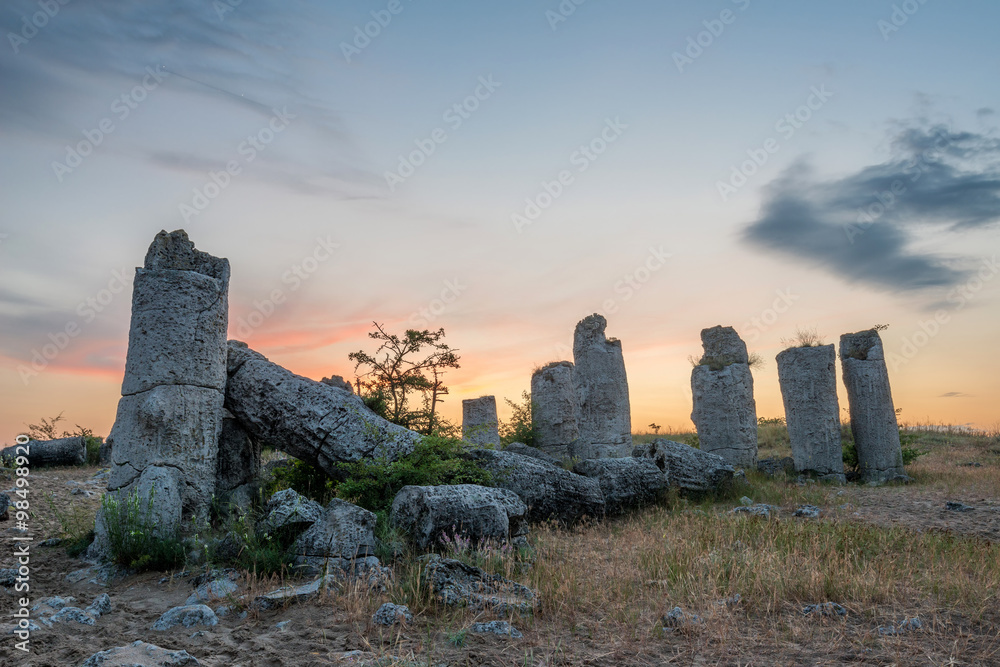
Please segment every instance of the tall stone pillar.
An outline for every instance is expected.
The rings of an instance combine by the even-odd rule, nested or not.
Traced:
[[[478,398],[463,400],[463,439],[474,444],[500,446],[500,440],[498,429],[498,422],[496,401],[494,396],[483,396]]]
[[[574,338],[574,383],[578,405],[577,412],[578,440],[571,449],[570,455],[581,460],[585,459],[630,456],[632,448],[630,406],[628,386],[621,342],[617,339],[607,339],[605,333],[607,322],[603,316],[595,314],[582,319],[576,326]]]
[[[569,446],[579,438],[579,431],[576,417],[577,401],[574,383],[574,363],[566,361],[560,361],[551,363],[535,371],[531,378],[531,399],[533,406],[532,415],[535,432],[535,446],[556,458],[563,458],[569,455]]]

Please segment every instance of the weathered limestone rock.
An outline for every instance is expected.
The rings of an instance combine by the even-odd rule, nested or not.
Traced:
[[[292,489],[285,489],[273,494],[265,508],[263,514],[264,518],[257,527],[259,533],[273,533],[279,530],[287,530],[291,532],[303,531],[321,519],[325,508],[317,502],[301,495]]]
[[[836,353],[833,344],[814,347],[795,347],[784,350],[776,356],[780,387],[784,405],[786,421],[796,471],[814,473],[822,479],[844,482],[844,478],[835,363]]]
[[[225,407],[238,419],[245,430],[262,445],[272,446],[320,468],[333,478],[342,475],[336,464],[379,456],[393,460],[411,452],[420,436],[414,432],[386,421],[368,409],[360,397],[347,391],[297,375],[271,362],[239,341],[229,341],[229,371]]]
[[[424,569],[425,577],[438,600],[449,606],[464,605],[474,610],[490,611],[501,617],[515,612],[523,614],[531,613],[538,605],[540,601],[537,592],[521,584],[507,580],[499,575],[489,574],[480,569],[457,560],[442,558],[435,554],[429,558]]]
[[[163,631],[179,626],[187,628],[198,626],[205,626],[210,627],[218,624],[218,618],[214,611],[204,604],[194,604],[175,607],[162,614],[152,626],[152,630]]]
[[[224,410],[217,457],[216,486],[216,495],[223,504],[244,511],[250,508],[256,491],[256,481],[259,477],[261,466],[261,450],[259,442],[249,434],[229,411]]]
[[[496,401],[494,396],[482,396],[475,399],[463,399],[463,439],[474,444],[500,446],[500,440],[498,429],[498,422]]]
[[[335,497],[325,508],[321,517],[295,540],[288,553],[294,557],[293,564],[299,572],[321,574],[336,570],[348,571],[376,566],[374,529],[376,524],[376,517],[374,513]]]
[[[138,640],[129,645],[118,647],[96,653],[82,663],[81,667],[197,667],[200,663],[192,656],[183,650],[173,651],[161,648],[157,646]]]
[[[412,613],[406,605],[397,605],[386,602],[380,606],[373,616],[372,620],[374,624],[389,627],[398,624],[405,624],[412,623],[414,618]]]
[[[573,375],[577,402],[577,419],[579,439],[570,449],[571,456],[580,459],[627,456],[632,448],[629,391],[620,340],[605,338],[606,319],[597,313],[583,319],[576,326],[574,338],[574,355],[575,367]]]
[[[547,464],[556,467],[561,467],[561,460],[554,457],[539,448],[529,446],[519,442],[515,442],[509,444],[502,449],[505,451],[530,457]]]
[[[610,515],[617,514],[629,509],[641,507],[656,502],[658,495],[668,487],[667,475],[649,459],[626,457],[614,459],[595,459],[580,461],[574,465],[574,472],[598,480],[605,500],[606,513]]]
[[[341,588],[344,577],[343,572],[323,575],[311,582],[297,586],[284,586],[268,593],[255,597],[250,604],[250,609],[268,611],[282,608],[295,603],[302,603],[314,599],[331,589],[336,590]]]
[[[226,334],[228,319],[228,285],[230,273],[228,261],[197,250],[182,229],[171,233],[161,231],[150,245],[143,267],[136,270],[126,368],[116,418],[109,440],[113,440],[111,473],[108,485],[109,492],[128,492],[149,468],[180,472],[181,515],[172,510],[160,512],[161,520],[179,518],[186,524],[205,520],[215,488],[218,442],[222,427],[222,409],[226,380]],[[180,524],[162,527],[166,532],[176,529]]]
[[[70,437],[44,441],[31,440],[25,445],[14,445],[0,450],[0,459],[7,459],[14,460],[26,450],[30,467],[83,465],[86,461],[86,440],[81,436]]]
[[[753,380],[748,363],[742,359],[748,359],[745,346],[731,327],[715,327],[702,330],[704,354],[700,364],[692,370],[693,411],[691,417],[697,429],[701,450],[718,454],[735,467],[753,468],[756,464],[757,452],[757,421],[755,401],[753,395]]]
[[[906,477],[903,467],[900,439],[881,339],[877,331],[873,329],[841,336],[840,347],[843,380],[847,390],[851,427],[857,452],[860,471],[863,479],[872,482],[882,482]]]
[[[599,518],[604,515],[604,498],[597,480],[572,473],[561,468],[557,468],[535,459],[505,451],[480,449],[471,451],[471,455],[482,467],[496,475],[496,486],[512,491],[519,496],[528,508],[527,517],[529,521],[540,521],[551,518],[566,524],[574,523],[584,517]]]
[[[525,519],[527,507],[514,492],[500,488],[491,488],[469,484],[434,486],[406,486],[397,493],[391,508],[391,522],[409,534],[415,545],[421,550],[440,545],[442,535],[451,539],[458,535],[468,538],[475,544],[485,539],[504,541],[521,537],[529,530]]]
[[[320,380],[322,383],[345,390],[352,393],[354,392],[354,388],[352,384],[339,375],[334,375],[330,377],[325,377]]]
[[[689,498],[698,499],[706,495],[725,493],[731,489],[734,478],[735,469],[720,456],[694,448],[686,444],[663,439],[657,439],[650,443],[637,445],[633,451],[632,456],[638,458],[648,458],[663,472],[669,485],[678,488],[681,495]]]
[[[577,401],[574,380],[574,363],[567,361],[551,363],[535,371],[531,378],[531,398],[533,405],[532,415],[535,431],[535,442],[537,447],[554,457],[561,459],[569,456],[569,446],[579,438],[577,418]]]

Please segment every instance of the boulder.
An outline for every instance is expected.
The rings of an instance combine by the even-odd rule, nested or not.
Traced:
[[[496,486],[512,491],[520,497],[527,507],[527,517],[529,521],[542,521],[551,518],[565,524],[571,524],[585,517],[600,518],[604,513],[604,500],[598,480],[578,475],[563,469],[554,467],[532,458],[505,451],[478,449],[469,454],[485,469],[493,473]]]
[[[287,530],[294,533],[300,533],[321,519],[325,508],[317,502],[302,496],[292,489],[285,489],[273,494],[264,510],[264,517],[257,527],[258,534],[273,533],[279,530]]]
[[[201,663],[184,650],[172,651],[138,640],[129,645],[118,647],[96,653],[82,663],[81,667],[196,667]]]
[[[344,573],[335,573],[322,576],[308,583],[297,586],[285,586],[256,597],[251,603],[250,608],[257,610],[269,611],[282,608],[290,604],[306,602],[317,597],[331,588],[340,588]]]
[[[449,606],[466,606],[475,611],[489,611],[501,617],[514,613],[527,614],[533,612],[540,602],[537,592],[523,585],[510,581],[499,575],[489,574],[481,569],[457,560],[444,558],[434,554],[429,557],[423,572],[437,600]]]
[[[294,558],[293,565],[301,572],[320,574],[339,569],[349,571],[377,566],[379,561],[374,557],[375,549],[374,531],[376,523],[376,514],[340,499],[335,498],[327,505],[319,519],[296,539],[288,554]]]
[[[504,638],[511,638],[518,639],[523,637],[522,633],[514,627],[507,621],[494,620],[494,621],[472,623],[469,627],[469,631],[476,634],[492,634]]]
[[[218,618],[212,609],[202,604],[195,604],[175,607],[162,614],[152,626],[153,631],[166,631],[178,626],[189,628],[199,626],[211,627],[218,624]]]
[[[469,539],[475,544],[483,540],[506,540],[521,537],[527,533],[526,515],[527,507],[514,492],[500,488],[491,488],[469,484],[435,486],[405,486],[396,495],[391,508],[391,522],[409,534],[418,549],[426,549],[440,545],[443,536],[450,540],[459,535]]]
[[[704,355],[702,362],[704,364],[718,366],[725,366],[733,363],[748,364],[749,360],[748,350],[745,343],[732,327],[719,326],[703,329],[701,333]]]
[[[708,495],[726,493],[732,488],[735,469],[720,456],[694,448],[686,444],[663,439],[657,439],[649,443],[637,445],[634,449],[632,455],[637,458],[648,458],[663,472],[670,486],[678,488],[681,495],[689,498],[698,499]]]
[[[543,463],[557,467],[562,467],[562,461],[543,450],[538,448],[529,446],[522,443],[515,442],[507,445],[502,449],[505,451],[533,458]]]
[[[388,602],[381,605],[373,616],[372,620],[374,624],[388,627],[398,624],[408,624],[413,622],[413,614],[406,605],[396,605]]]
[[[322,469],[332,477],[339,478],[342,474],[337,464],[380,456],[392,461],[411,452],[420,436],[414,432],[386,421],[367,408],[360,397],[345,390],[297,375],[271,362],[239,341],[229,341],[229,380],[226,386],[226,407],[239,421],[248,434],[264,445],[274,447]]]
[[[788,348],[776,356],[778,375],[795,469],[800,472],[814,474],[821,478],[844,482],[844,477],[834,346],[830,345]]]
[[[877,331],[873,329],[841,336],[840,343],[842,374],[848,397],[851,428],[857,452],[860,474],[864,481],[880,483],[900,478],[907,479],[903,467],[900,438],[881,339]]]
[[[532,420],[535,432],[535,443],[539,449],[558,459],[566,458],[569,454],[569,448],[579,437],[577,418],[577,401],[574,380],[574,363],[567,361],[560,361],[551,363],[533,372],[531,379]]]
[[[632,448],[629,393],[621,341],[605,337],[607,322],[603,316],[595,314],[583,319],[576,325],[573,350],[575,367],[573,375],[577,406],[578,441],[569,449],[570,456],[580,459],[627,456]]]
[[[23,455],[27,449],[28,466],[32,467],[53,466],[67,466],[82,465],[86,463],[86,439],[82,436],[74,436],[72,437],[49,440],[31,440],[25,445],[14,445],[0,450],[0,459],[16,460],[16,456]]]
[[[655,502],[660,494],[668,487],[668,474],[660,470],[650,459],[626,457],[615,459],[594,459],[577,462],[574,466],[575,473],[598,480],[605,502],[605,510],[608,515],[617,514],[629,509],[640,507]]]
[[[494,396],[482,396],[478,398],[463,400],[463,439],[471,443],[482,446],[490,445],[495,446],[500,446],[500,439],[498,431],[498,422],[496,401]]]
[[[753,379],[748,364],[737,362],[722,365],[719,357],[709,357],[709,350],[732,350],[733,344],[722,345],[719,341],[723,334],[711,334],[705,339],[706,333],[720,328],[703,330],[706,354],[701,363],[693,368],[691,380],[693,403],[692,419],[698,432],[700,447],[704,451],[718,454],[731,464],[738,467],[754,468],[757,456],[757,421],[755,401],[753,395]]]

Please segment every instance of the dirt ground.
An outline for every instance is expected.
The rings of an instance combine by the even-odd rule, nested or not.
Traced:
[[[433,618],[420,618],[405,628],[383,629],[371,623],[371,614],[387,596],[333,596],[243,618],[224,616],[217,627],[153,631],[150,626],[165,610],[184,603],[193,590],[188,576],[165,577],[163,573],[147,573],[104,584],[93,581],[93,572],[67,577],[88,565],[66,555],[61,547],[40,547],[39,542],[60,532],[60,520],[91,520],[99,504],[102,482],[91,483],[98,467],[38,470],[29,477],[32,508],[30,595],[33,601],[50,595],[73,596],[81,609],[102,593],[109,593],[114,607],[93,626],[70,624],[41,629],[31,635],[29,654],[17,651],[6,626],[0,639],[0,665],[77,666],[96,652],[140,640],[172,650],[185,649],[203,665],[257,667],[287,665],[380,664],[473,665],[837,665],[1000,665],[1000,636],[996,627],[976,624],[945,609],[933,609],[918,600],[908,609],[849,610],[848,616],[802,623],[800,608],[790,604],[763,614],[722,607],[706,618],[706,624],[659,635],[644,619],[637,618],[634,636],[607,637],[585,623],[571,628],[543,617],[512,620],[524,633],[522,640],[461,633],[474,618],[469,612],[445,612]],[[966,492],[920,484],[903,487],[846,487],[834,506],[823,508],[830,517],[906,527],[917,531],[939,530],[995,542],[1000,540],[1000,498],[983,496],[972,483]],[[925,623],[922,631],[887,638],[874,631],[879,618],[901,618],[919,611]],[[0,567],[13,567],[13,519],[0,523],[5,545],[0,560]],[[4,623],[20,594],[0,587]],[[976,508],[965,512],[946,509],[947,501],[957,501]],[[8,491],[15,485],[10,477],[0,480],[0,490]]]

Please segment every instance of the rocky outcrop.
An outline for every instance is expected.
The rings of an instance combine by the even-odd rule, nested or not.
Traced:
[[[476,611],[488,611],[502,617],[514,613],[529,614],[540,604],[537,592],[523,585],[508,580],[499,575],[489,574],[478,568],[457,560],[443,558],[432,554],[425,565],[424,573],[433,593],[438,600],[448,606],[462,605]]]
[[[26,445],[15,445],[0,450],[0,460],[4,459],[15,460],[18,456],[25,455],[28,460],[29,467],[83,465],[87,458],[85,437],[81,436],[70,437],[51,440],[30,440]]]
[[[463,400],[463,439],[471,443],[482,446],[500,446],[500,440],[498,429],[498,422],[496,401],[494,396],[482,396],[478,398]]]
[[[129,645],[110,649],[96,653],[82,663],[80,667],[197,667],[200,663],[192,656],[183,650],[172,651],[138,640]]]
[[[294,534],[300,533],[320,520],[323,514],[324,508],[317,502],[301,495],[292,489],[285,489],[273,494],[264,509],[263,518],[256,528],[259,534],[269,533],[273,534],[279,531],[286,531]]]
[[[514,442],[507,445],[502,449],[505,451],[533,458],[539,461],[555,467],[561,467],[561,460],[554,457],[539,448],[527,446],[523,443]]]
[[[704,354],[698,365],[693,368],[691,381],[693,401],[692,419],[698,432],[700,446],[703,451],[717,454],[736,467],[751,468],[755,466],[757,455],[757,421],[755,401],[753,395],[753,380],[747,360],[746,346],[731,327],[714,327],[702,330]]]
[[[821,346],[789,348],[778,354],[776,359],[786,421],[796,471],[814,474],[822,479],[844,482],[844,477],[835,362],[836,353],[833,344]]]
[[[843,334],[840,339],[840,350],[843,380],[847,391],[851,427],[857,452],[860,474],[865,481],[882,482],[906,478],[903,467],[900,437],[889,382],[881,338],[877,331],[873,329],[851,334]]]
[[[362,570],[379,565],[375,552],[374,531],[377,519],[374,513],[335,497],[330,501],[317,521],[298,537],[289,550],[289,554],[293,559],[293,565],[297,571],[312,574],[321,574],[338,570],[349,571]]]
[[[577,418],[577,400],[574,379],[574,363],[567,361],[560,361],[551,363],[535,371],[531,378],[532,419],[535,432],[535,443],[538,448],[552,456],[561,459],[569,455],[569,448],[579,437]]]
[[[577,404],[578,441],[570,448],[570,456],[580,459],[627,456],[632,449],[629,393],[621,341],[605,337],[606,319],[597,313],[583,319],[576,325],[573,348],[575,368],[573,374]]]
[[[524,536],[527,532],[526,514],[527,508],[522,500],[511,490],[467,484],[434,486],[406,486],[398,492],[392,504],[391,523],[406,532],[420,550],[442,545],[442,538],[452,540],[457,536],[467,538],[474,544],[487,540],[506,541]]]
[[[552,518],[564,524],[571,524],[585,517],[600,518],[604,513],[604,498],[597,480],[579,475],[550,465],[532,458],[505,451],[478,449],[469,453],[483,468],[493,473],[495,486],[512,491],[527,505],[527,517],[529,521],[540,521]]]
[[[663,439],[657,439],[650,443],[637,445],[632,452],[633,457],[649,459],[664,474],[668,484],[677,488],[682,496],[699,499],[707,495],[727,493],[732,488],[735,470],[720,456],[694,448],[686,444]]]
[[[342,476],[337,464],[380,456],[393,460],[411,452],[420,436],[414,432],[386,421],[367,408],[360,397],[345,390],[297,375],[271,362],[239,341],[230,341],[228,359],[229,379],[226,389],[225,407],[238,419],[246,432],[263,446],[272,446],[323,470],[332,477]]]
[[[615,459],[594,459],[577,462],[574,466],[574,473],[598,480],[605,502],[605,514],[612,515],[653,503],[668,486],[667,475],[662,471],[649,459],[627,457]]]

